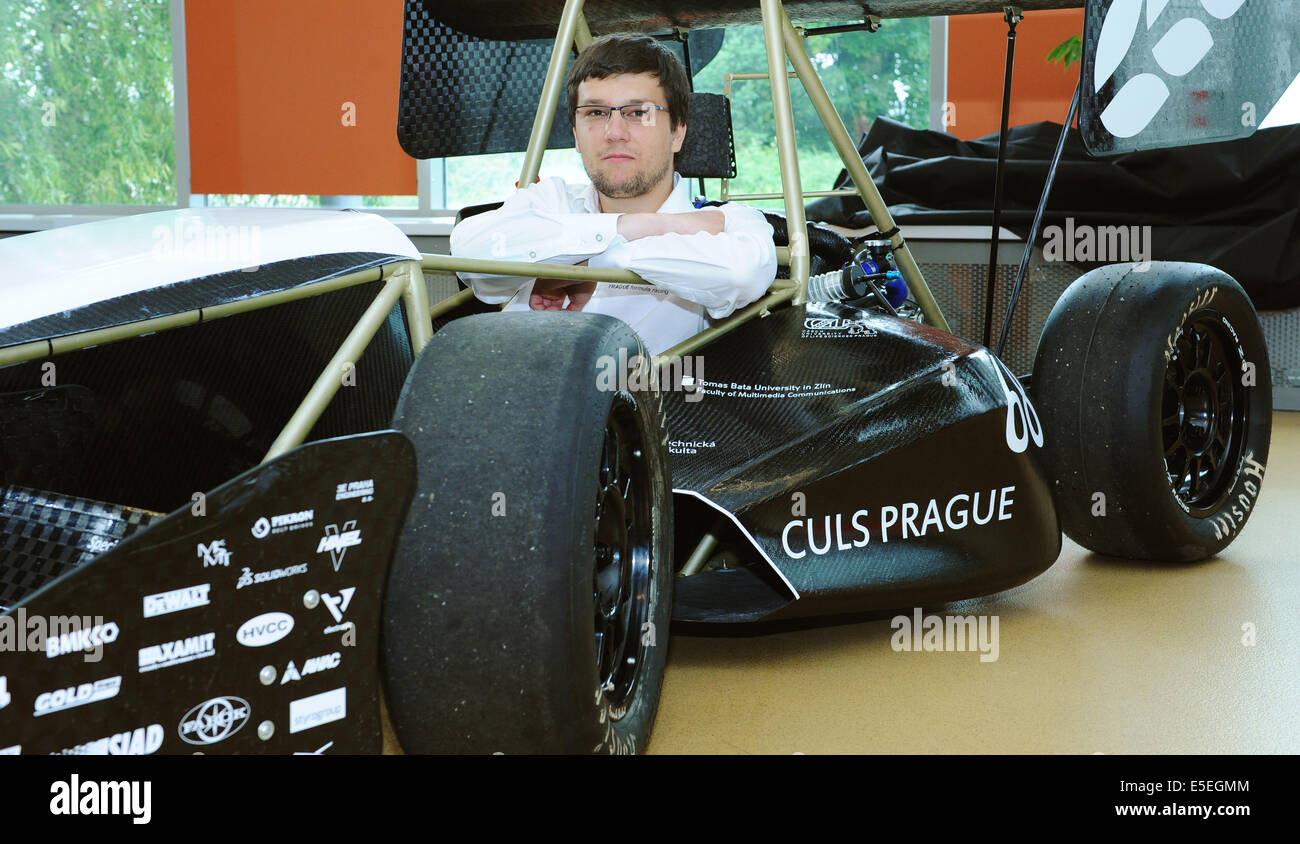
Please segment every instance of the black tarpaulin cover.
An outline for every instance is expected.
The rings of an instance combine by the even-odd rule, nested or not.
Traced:
[[[1076,129],[1070,131],[1042,227],[1055,241],[1040,234],[1039,246],[1068,250],[1075,263],[1090,265],[1131,259],[1192,261],[1216,266],[1238,279],[1261,311],[1300,306],[1300,125],[1261,130],[1248,139],[1090,159]],[[865,163],[900,225],[991,225],[997,134],[966,142],[945,133],[914,129],[881,116],[858,146]],[[1023,237],[1028,233],[1061,126],[1046,122],[1010,128],[1002,225]],[[856,197],[827,197],[807,204],[809,219],[853,227],[870,227],[870,217]],[[1084,238],[1101,227],[1138,227],[1131,248],[1150,251],[1130,256],[1097,255],[1098,240],[1087,246]],[[850,186],[843,170],[835,187]]]

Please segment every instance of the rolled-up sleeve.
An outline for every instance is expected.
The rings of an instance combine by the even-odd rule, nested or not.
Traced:
[[[452,230],[449,249],[454,257],[530,262],[576,264],[602,252],[621,239],[617,232],[617,214],[591,213],[574,210],[562,179],[551,178],[516,193],[507,199],[500,208],[465,219]],[[488,304],[508,301],[530,278],[458,271],[459,277],[471,285],[477,297]]]
[[[771,285],[776,273],[776,257],[772,228],[760,210],[729,203],[718,207],[726,219],[723,233],[669,234],[646,237],[631,241],[620,238],[613,246],[589,260],[589,266],[630,269],[654,285],[705,307],[711,317],[722,318],[761,297]]]

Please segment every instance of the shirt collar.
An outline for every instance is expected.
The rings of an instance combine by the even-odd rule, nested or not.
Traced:
[[[658,208],[658,213],[674,213],[687,212],[695,210],[693,201],[690,195],[690,181],[682,178],[679,173],[673,172],[673,189],[666,201]],[[583,198],[585,210],[589,213],[597,213],[599,209],[598,197],[594,187],[589,184]]]

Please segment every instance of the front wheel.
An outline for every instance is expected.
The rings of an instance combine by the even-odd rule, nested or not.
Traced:
[[[1258,501],[1269,452],[1272,397],[1267,349],[1258,318],[1246,293],[1232,278],[1210,266],[1182,263],[1108,265],[1078,278],[1064,293],[1049,316],[1035,360],[1032,387],[1044,430],[1045,449],[1064,531],[1076,542],[1098,553],[1141,559],[1187,561],[1216,556],[1238,536]]]
[[[386,596],[384,650],[393,725],[405,750],[423,753],[545,753],[638,752],[646,747],[657,709],[665,660],[672,591],[672,513],[661,399],[647,379],[606,377],[645,353],[632,329],[612,318],[583,313],[486,314],[457,320],[438,332],[414,364],[393,422],[414,441],[418,456],[419,487],[394,559]]]

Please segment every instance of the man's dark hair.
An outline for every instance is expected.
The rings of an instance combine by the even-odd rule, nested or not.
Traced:
[[[671,130],[688,120],[691,99],[692,85],[684,67],[672,51],[649,36],[613,34],[596,39],[575,60],[570,70],[566,87],[570,122],[573,123],[578,103],[578,85],[589,78],[601,79],[616,75],[647,73],[656,76],[666,95]]]

